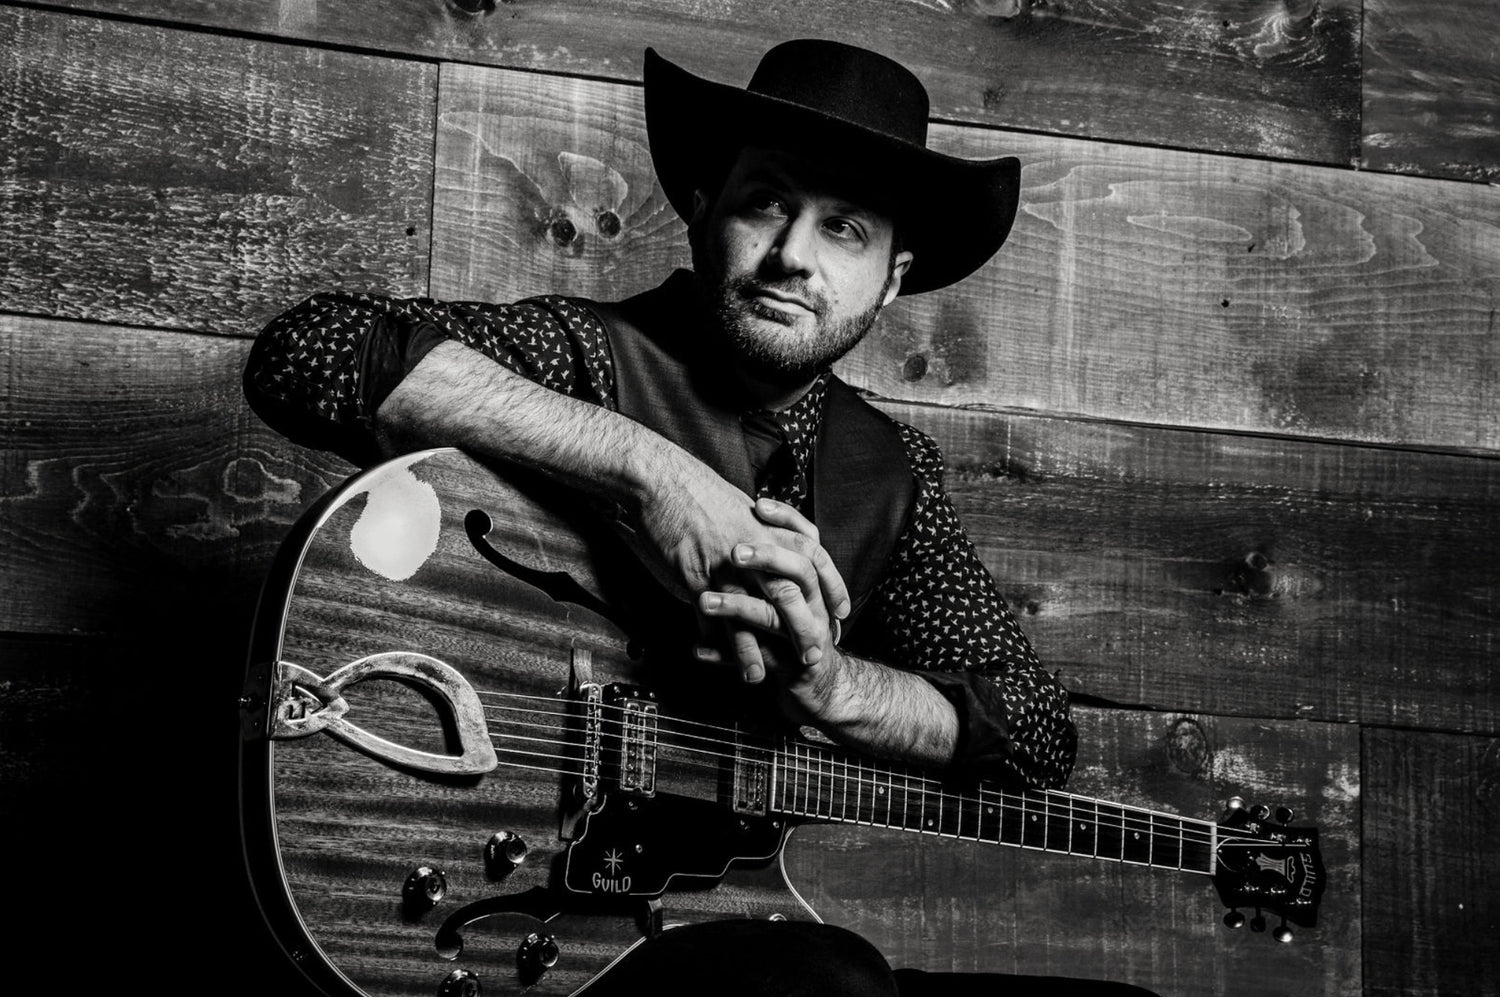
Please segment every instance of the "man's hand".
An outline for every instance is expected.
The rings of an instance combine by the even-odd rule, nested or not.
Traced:
[[[951,761],[958,737],[958,718],[951,704],[928,682],[916,674],[844,653],[837,646],[840,617],[848,616],[847,592],[839,581],[840,612],[829,613],[831,595],[809,549],[828,556],[817,543],[817,529],[790,506],[761,499],[755,511],[765,523],[801,536],[803,542],[765,546],[747,543],[736,544],[731,560],[756,579],[756,592],[734,584],[701,594],[697,608],[706,619],[724,622],[734,635],[734,656],[741,663],[771,674],[778,683],[784,712],[795,721],[812,725],[839,741],[872,754],[939,766]],[[699,657],[718,658],[711,650]]]
[[[847,616],[851,606],[847,587],[828,553],[819,545],[816,528],[791,506],[766,499],[754,501],[692,458],[661,480],[660,494],[642,505],[639,524],[647,542],[636,551],[649,562],[653,551],[666,569],[657,576],[691,602],[709,593],[759,604],[747,612],[779,628],[790,644],[793,657],[815,662],[830,644],[828,620]],[[767,672],[758,637],[740,625],[713,625],[714,618],[704,613],[705,631],[699,659],[709,661],[734,660],[746,682],[760,682]],[[816,592],[817,612],[813,611],[801,591]]]

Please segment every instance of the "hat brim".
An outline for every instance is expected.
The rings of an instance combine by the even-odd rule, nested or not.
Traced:
[[[847,169],[854,185],[875,192],[886,202],[877,206],[895,217],[903,247],[913,253],[913,262],[901,281],[900,294],[920,293],[948,286],[972,274],[998,251],[1010,232],[1019,201],[1020,163],[1015,157],[973,160],[950,156],[786,100],[700,78],[646,49],[644,71],[647,132],[657,178],[671,205],[685,219],[691,219],[695,192],[703,184],[705,175],[727,165],[728,158],[744,146],[786,149]]]

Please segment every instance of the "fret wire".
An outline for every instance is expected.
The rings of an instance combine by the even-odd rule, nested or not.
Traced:
[[[842,760],[835,760],[835,767],[842,766],[842,776],[837,787],[839,794],[839,806],[841,819],[848,819],[848,795],[847,791],[850,780],[849,769],[849,760],[846,755]],[[859,815],[856,808],[855,818],[857,822]]]
[[[862,813],[861,809],[861,805],[864,800],[864,778],[860,779],[853,789],[853,814],[857,817]],[[862,776],[864,767],[859,762],[855,762],[855,768]]]

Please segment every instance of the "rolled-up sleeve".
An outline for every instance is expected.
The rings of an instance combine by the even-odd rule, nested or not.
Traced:
[[[1016,787],[1059,788],[1065,784],[1074,763],[1077,741],[1066,690],[1042,665],[967,535],[942,485],[942,456],[933,440],[913,428],[901,427],[918,484],[917,507],[871,605],[884,661],[923,674],[954,706],[961,726],[953,769],[962,776],[991,778]]]
[[[384,400],[434,346],[455,340],[546,387],[603,404],[613,404],[613,370],[603,326],[592,312],[574,301],[550,295],[509,304],[449,303],[422,298],[395,298],[365,293],[325,292],[310,297],[267,323],[253,344],[244,373],[244,391],[253,410],[270,426],[296,443],[337,453],[358,464],[368,464],[381,458],[374,418]]]

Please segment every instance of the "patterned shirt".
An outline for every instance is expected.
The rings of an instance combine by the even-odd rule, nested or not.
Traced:
[[[438,343],[454,339],[550,389],[614,409],[614,363],[601,321],[582,302],[557,296],[533,298],[510,304],[458,303],[334,292],[318,294],[269,322],[253,346],[244,384],[253,408],[273,427],[299,443],[335,451],[362,465],[379,459],[373,428],[375,413],[392,389]],[[863,626],[878,629],[885,663],[921,673],[954,705],[961,723],[955,769],[1017,785],[1051,788],[1063,786],[1072,768],[1076,743],[1065,690],[1041,665],[961,525],[943,486],[943,460],[936,443],[915,428],[897,423],[917,488],[913,513],[885,573],[862,613]],[[797,483],[786,497],[795,504],[805,499],[827,380],[826,374],[793,406],[771,415],[784,439]]]

